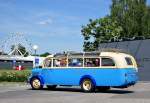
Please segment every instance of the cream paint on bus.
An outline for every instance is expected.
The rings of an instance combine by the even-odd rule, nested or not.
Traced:
[[[102,52],[100,56],[106,56],[107,54],[108,57],[112,57],[115,61],[117,65],[117,68],[135,68],[138,72],[137,64],[133,56],[132,56],[128,54],[116,52]],[[131,60],[133,64],[134,65],[127,65],[127,63],[125,59],[125,57],[127,57],[131,58]]]

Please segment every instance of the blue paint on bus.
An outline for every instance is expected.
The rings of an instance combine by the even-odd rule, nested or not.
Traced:
[[[36,68],[32,70],[32,74],[29,79],[29,83],[32,79],[33,78],[39,78],[42,83],[42,85],[64,85],[79,86],[84,79],[91,79],[91,80],[95,86],[102,86],[119,87],[127,87],[135,84],[138,80],[137,71],[136,72],[135,68],[121,68],[117,69],[113,68],[83,68],[85,67],[79,68],[65,68],[61,67],[63,68],[46,68],[40,69],[42,68]]]

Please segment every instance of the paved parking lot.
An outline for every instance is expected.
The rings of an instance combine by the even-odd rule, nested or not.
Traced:
[[[22,85],[12,84],[6,84],[4,85],[0,84],[0,103],[150,103],[150,82],[141,82],[139,83],[133,87],[131,87],[127,89],[114,89],[114,88],[106,92],[100,92],[96,91],[95,93],[82,93],[79,87],[59,87],[55,90],[52,91],[47,89],[39,90],[31,90],[30,86],[21,84]]]

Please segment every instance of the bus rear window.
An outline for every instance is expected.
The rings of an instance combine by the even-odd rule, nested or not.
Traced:
[[[133,65],[131,58],[127,57],[125,57],[125,58],[127,65]]]

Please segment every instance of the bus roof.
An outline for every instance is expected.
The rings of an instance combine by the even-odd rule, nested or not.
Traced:
[[[48,56],[48,58],[59,58],[74,57],[83,57],[83,56],[87,57],[91,57],[106,56],[110,56],[119,54],[120,56],[120,54],[123,55],[124,54],[125,55],[129,55],[129,53],[125,51],[118,49],[114,49],[110,48],[108,49],[102,49],[99,51],[85,52],[69,52],[61,53],[57,53],[54,55]]]

